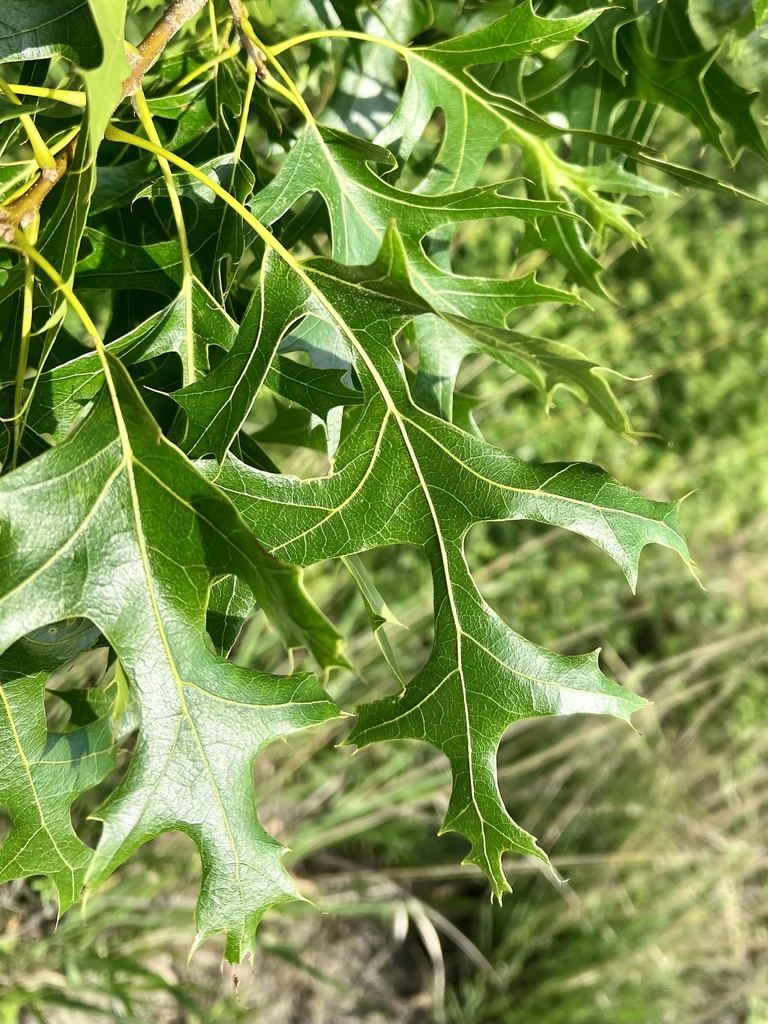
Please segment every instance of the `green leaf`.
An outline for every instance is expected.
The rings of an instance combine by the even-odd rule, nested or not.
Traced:
[[[372,163],[391,168],[394,160],[388,151],[321,125],[309,125],[297,139],[278,174],[248,205],[261,222],[271,225],[308,192],[319,191],[327,204],[332,232],[332,255],[344,263],[374,260],[390,223],[395,219],[406,250],[416,289],[437,309],[502,326],[511,312],[519,307],[548,301],[579,303],[574,294],[539,284],[534,275],[504,280],[459,276],[437,265],[425,252],[422,243],[426,236],[445,226],[471,221],[509,217],[528,223],[572,217],[559,200],[533,200],[505,195],[504,190],[519,183],[507,182],[433,196],[405,192],[388,183],[371,169]]]
[[[89,209],[89,204],[95,176],[93,168],[85,166],[86,147],[82,137],[78,143],[72,165],[72,173],[66,176],[60,189],[53,195],[59,200],[55,204],[51,203],[44,211],[45,216],[42,222],[38,248],[59,271],[66,281],[72,281],[79,245],[84,231]],[[4,300],[22,287],[23,269],[18,263],[2,290],[2,296]],[[43,277],[40,285],[50,297],[55,310],[63,307],[61,298]]]
[[[218,931],[228,932],[227,953],[235,961],[253,948],[253,929],[268,906],[297,897],[281,865],[282,850],[260,827],[253,806],[252,764],[258,750],[276,737],[334,717],[335,708],[312,676],[274,677],[236,667],[208,651],[203,640],[209,585],[234,572],[246,581],[266,612],[278,609],[276,626],[300,632],[320,614],[302,596],[296,570],[265,555],[253,541],[231,504],[163,438],[120,364],[111,359],[112,395],[105,389],[90,415],[67,442],[0,480],[0,580],[0,649],[4,649],[30,630],[67,616],[87,617],[99,628],[118,656],[138,700],[142,725],[128,775],[99,813],[105,829],[88,872],[89,884],[97,884],[148,839],[172,829],[186,832],[200,848],[203,864],[196,945]],[[30,816],[14,842],[30,841],[39,827]],[[14,786],[6,800],[25,798]],[[293,599],[284,606],[286,582]]]
[[[177,93],[148,97],[147,102],[151,113],[155,116],[167,119],[173,126],[173,144],[177,149],[181,149],[193,143],[200,143],[208,133],[216,127],[207,100],[210,90],[209,83],[194,82],[187,89],[181,90]]]
[[[264,283],[275,284],[280,277],[280,284],[289,294],[297,288],[290,272],[268,252],[262,277],[262,284],[254,293],[228,357],[202,380],[194,383],[175,393],[174,398],[187,413],[188,419],[184,448],[193,457],[201,457],[207,454],[223,455],[240,429],[258,392],[265,380],[281,340],[300,319],[303,311],[299,309],[286,317],[284,307],[267,302],[264,293]]]
[[[526,519],[588,538],[616,562],[634,589],[645,544],[658,543],[689,559],[676,502],[654,502],[621,485],[596,466],[564,461],[538,465],[487,443],[472,418],[487,385],[457,391],[462,360],[473,358],[470,379],[491,359],[534,386],[548,405],[566,387],[622,435],[632,430],[610,386],[609,370],[562,343],[526,335],[527,307],[585,303],[571,289],[602,290],[600,256],[617,232],[631,244],[645,244],[634,217],[669,193],[637,173],[639,164],[683,184],[746,195],[714,175],[668,161],[652,147],[657,117],[665,106],[684,115],[725,152],[747,147],[766,157],[752,97],[726,70],[736,51],[713,49],[719,31],[754,53],[753,21],[742,0],[738,19],[710,5],[690,22],[686,0],[617,0],[600,12],[588,0],[262,0],[250,11],[268,53],[269,76],[259,82],[244,53],[228,48],[233,34],[183,26],[142,79],[160,146],[147,142],[127,101],[109,128],[129,70],[123,37],[181,9],[158,0],[147,17],[124,0],[9,0],[0,12],[0,58],[15,61],[21,106],[0,103],[0,196],[6,204],[38,174],[15,119],[27,110],[53,150],[78,116],[48,91],[85,82],[87,105],[74,162],[0,263],[0,457],[20,466],[0,477],[0,796],[9,810],[11,830],[0,847],[0,878],[49,874],[64,909],[146,843],[169,829],[185,832],[203,860],[195,944],[227,932],[227,956],[236,961],[254,948],[254,926],[268,908],[299,897],[282,866],[282,849],[258,823],[253,761],[267,743],[340,714],[313,674],[265,675],[253,642],[268,624],[289,651],[306,650],[323,674],[348,665],[343,639],[304,588],[303,566],[341,558],[363,602],[344,606],[344,591],[323,588],[346,623],[365,613],[388,664],[390,691],[360,708],[351,742],[413,738],[436,747],[451,764],[453,787],[443,829],[462,833],[496,895],[508,888],[501,861],[506,850],[545,856],[501,801],[495,757],[505,730],[520,719],[606,713],[625,720],[645,702],[607,678],[595,652],[564,656],[530,643],[487,606],[465,556],[466,535],[476,524]],[[427,558],[432,576],[434,642],[425,665],[405,674],[388,640],[395,625],[384,586],[359,555],[385,547],[412,545]],[[105,787],[102,838],[94,851],[78,838],[78,795]],[[66,663],[96,649],[110,664],[96,685],[78,685]],[[685,143],[676,116],[657,119],[671,146]],[[116,786],[108,777],[119,749],[126,768]],[[45,724],[68,712],[67,726],[58,734]]]
[[[90,650],[97,646],[101,636],[98,630],[87,621],[80,619],[71,619],[63,622],[54,623],[39,629],[30,631],[28,635],[20,639],[0,655],[0,684],[22,676],[52,672],[84,651]]]
[[[428,50],[430,61],[448,70],[461,71],[467,67],[512,60],[528,55],[539,53],[552,47],[573,40],[579,33],[593,22],[600,12],[593,10],[567,18],[555,19],[537,17],[528,1],[519,4],[506,15],[495,20],[482,29],[432,45]]]
[[[12,821],[11,831],[0,849],[0,882],[37,874],[49,876],[57,887],[60,914],[79,899],[92,852],[77,836],[72,826],[71,806],[77,796],[99,783],[115,764],[110,722],[103,718],[86,727],[62,734],[48,733],[44,705],[45,672],[30,676],[21,676],[0,685],[0,801],[6,805]]]
[[[255,610],[252,592],[237,576],[229,576],[214,583],[211,589],[206,620],[206,628],[217,653],[225,657],[229,655],[248,616]]]
[[[402,163],[409,157],[436,109],[441,109],[445,116],[445,128],[437,158],[419,191],[435,194],[473,185],[477,180],[489,154],[503,142],[517,142],[528,149],[537,148],[511,113],[525,112],[520,104],[509,104],[505,97],[491,92],[469,73],[468,68],[495,61],[496,47],[484,49],[476,44],[478,32],[455,37],[446,53],[438,46],[413,48],[402,52],[408,71],[408,77],[400,104],[389,124],[378,134],[377,143],[393,150]],[[515,54],[534,53],[545,48],[550,30],[562,41],[563,31],[569,31],[572,39],[598,15],[596,10],[561,21],[535,18],[528,4],[523,4],[495,23],[506,22],[511,46],[515,50],[513,31],[521,14],[541,23],[529,42],[527,52],[523,46]],[[552,134],[552,126],[530,114],[531,121]]]
[[[349,58],[343,64],[337,88],[331,100],[331,111],[334,121],[367,138],[373,137],[398,105],[399,98],[395,72],[398,54],[380,44],[354,44]],[[372,36],[388,38],[407,44],[432,25],[434,13],[432,0],[380,0],[374,8],[369,6],[364,16],[363,29]],[[324,27],[321,22],[315,27]]]
[[[717,50],[704,50],[688,19],[688,0],[667,0],[662,7],[621,33],[623,52],[629,71],[628,86],[637,97],[653,103],[662,103],[682,113],[696,126],[704,139],[724,154],[728,153],[720,121],[731,126],[737,151],[746,146],[768,161],[768,148],[761,137],[751,109],[756,97],[734,81],[716,61]]]
[[[383,624],[388,623],[403,626],[393,614],[372,579],[360,557],[354,554],[344,557],[343,561],[348,571],[355,581],[374,631],[378,631]]]
[[[0,62],[36,60],[55,55],[62,55],[82,68],[95,68],[102,62],[104,55],[103,44],[88,0],[4,0],[0,14]]]
[[[22,114],[29,115],[44,111],[52,106],[52,101],[42,99],[32,102],[27,102],[20,104],[11,102],[5,98],[0,96],[0,123],[6,121],[17,120]],[[4,165],[1,169],[4,178],[8,171]]]
[[[85,405],[96,397],[103,383],[102,365],[96,352],[89,352],[41,374],[36,381],[36,400],[26,421],[28,427],[38,433],[48,434],[56,443],[62,441],[78,418],[82,415]],[[180,366],[186,366],[187,326],[187,309],[184,296],[179,293],[166,307],[151,316],[132,331],[110,344],[109,351],[127,366],[133,366],[171,352],[179,356]],[[197,371],[202,373],[208,370],[208,351],[211,343],[225,350],[232,347],[236,332],[235,325],[224,310],[197,279],[193,277],[191,309],[192,313],[191,334],[193,346],[192,361]]]
[[[68,59],[82,70],[88,100],[86,114],[87,121],[89,162],[94,159],[108,121],[121,96],[123,82],[131,72],[124,53],[124,29],[127,0],[4,0],[0,18],[0,62],[37,60],[59,54]]]
[[[202,272],[206,280],[220,275],[220,265],[225,259],[236,263],[240,260],[245,244],[245,235],[243,221],[220,201],[210,189],[188,174],[174,175],[174,182],[178,194],[193,200],[200,211],[200,219],[191,232],[190,244],[200,263],[211,268],[210,273]],[[226,153],[201,165],[200,169],[213,181],[222,186],[240,202],[245,203],[252,194],[255,180],[252,170],[232,153]],[[135,199],[164,197],[169,195],[165,181],[161,178],[146,186],[136,195]],[[215,293],[224,295],[225,290],[220,281]]]
[[[296,315],[302,292],[306,306],[333,321],[349,345],[365,396],[365,408],[353,431],[341,442],[330,476],[307,481],[253,470],[233,458],[207,468],[269,551],[303,565],[387,545],[406,543],[423,548],[433,568],[435,642],[427,664],[400,694],[362,707],[351,741],[364,745],[375,740],[411,737],[433,743],[449,757],[455,782],[444,829],[461,831],[473,845],[469,858],[487,873],[498,896],[508,887],[501,869],[501,854],[508,849],[542,855],[532,837],[512,821],[501,802],[495,778],[495,752],[505,728],[521,718],[574,713],[609,713],[625,719],[645,702],[603,677],[594,654],[566,658],[541,649],[513,632],[490,610],[476,589],[462,550],[465,534],[476,521],[524,518],[557,525],[587,537],[614,557],[634,587],[641,548],[652,541],[671,547],[687,560],[687,550],[677,523],[678,503],[654,503],[619,485],[597,468],[578,464],[532,466],[420,410],[411,400],[394,337],[420,309],[420,299],[408,285],[405,256],[393,231],[372,266],[347,268],[321,258],[305,264],[290,291],[281,284],[270,295],[270,308],[284,307],[284,318]]]
[[[618,39],[620,29],[635,20],[637,16],[633,10],[624,9],[624,5],[619,3],[616,7],[604,10],[599,18],[586,29],[584,35],[590,46],[590,52],[603,68],[625,85],[627,76],[627,69],[624,63]]]
[[[409,72],[400,107],[375,141],[395,152],[401,164],[411,155],[437,109],[445,114],[444,134],[433,166],[420,185],[418,191],[435,194],[474,184],[491,152],[505,141],[522,149],[530,199],[541,201],[566,200],[583,202],[587,219],[598,231],[607,224],[639,243],[640,236],[627,217],[631,211],[599,194],[607,185],[588,180],[557,154],[541,136],[565,135],[570,129],[553,125],[507,94],[497,92],[478,77],[486,50],[475,45],[477,32],[430,47],[419,47],[401,51]],[[542,247],[554,255],[568,270],[574,281],[601,294],[600,265],[588,248],[578,221],[541,219],[535,232],[527,229],[524,251]],[[716,105],[715,93],[722,95],[722,117],[728,115],[743,143],[762,153],[762,144],[749,111],[749,95],[731,82],[727,83],[718,68],[711,97],[695,80],[692,87],[681,73],[679,80],[706,120],[709,101]],[[665,164],[653,152],[631,140],[583,128],[579,130],[584,139],[659,167]],[[662,67],[654,96],[643,97],[681,109],[673,90],[664,95],[663,83],[667,71]],[[635,24],[616,28],[631,38],[630,47],[638,48]],[[709,139],[719,139],[720,128],[709,114]],[[588,11],[576,16],[589,25],[599,12]],[[510,18],[527,9],[524,4],[506,16]],[[540,19],[544,24],[558,25],[555,19]],[[450,58],[441,53],[443,45],[449,46]],[[735,102],[731,111],[729,97]]]
[[[156,167],[148,160],[136,160],[131,162],[114,166],[99,166],[97,178],[91,202],[91,212],[94,214],[118,208],[132,200],[136,195],[156,173]]]
[[[173,175],[175,188],[178,195],[193,199],[199,206],[208,207],[220,201],[208,187],[200,183],[198,179],[185,172],[180,172]],[[236,163],[233,153],[226,153],[200,164],[199,170],[222,187],[229,189]],[[165,197],[170,193],[163,177],[155,179],[135,194],[134,199]],[[151,109],[156,110],[154,105]]]
[[[86,116],[89,153],[89,161],[95,161],[98,149],[111,116],[121,99],[123,83],[131,72],[125,53],[125,24],[127,0],[89,0],[89,6],[102,43],[103,58],[97,67],[83,72],[87,97]]]
[[[330,316],[325,305],[316,303],[308,293],[302,273],[269,248],[265,257],[259,289],[254,293],[233,346],[227,357],[206,377],[174,393],[173,397],[187,414],[188,420],[183,446],[191,457],[200,458],[211,454],[220,460],[228,450],[247,417],[253,402],[264,382],[281,343],[304,317],[311,315],[324,320],[344,339],[345,333],[336,316]],[[535,354],[535,341],[529,341],[530,359],[524,358],[525,345],[515,333],[496,327],[496,334],[488,333],[495,341],[474,346],[492,354],[517,371],[524,367],[528,376],[549,396],[559,383],[574,390],[613,425],[626,432],[628,423],[602,377],[595,373],[590,378],[586,372],[595,365],[585,363],[580,354],[563,346],[553,346],[549,351],[546,374],[541,370],[541,357]],[[383,243],[388,250],[393,241],[404,267],[399,280],[390,282],[396,294],[399,286],[410,304],[411,319],[420,314],[437,312],[413,291],[409,275],[410,263],[398,231],[392,228]],[[460,317],[441,314],[448,325],[472,338],[482,337],[482,327]],[[568,365],[569,352],[575,363],[574,368]],[[419,343],[426,348],[430,345],[422,337]],[[531,359],[536,363],[536,370],[530,369]],[[541,342],[542,353],[549,343]],[[454,366],[457,371],[461,356]],[[518,352],[516,359],[509,352]]]
[[[183,277],[181,253],[178,241],[164,241],[141,245],[135,245],[88,227],[85,232],[85,237],[92,247],[92,251],[77,264],[78,285],[95,289],[142,289],[157,292],[169,299],[177,296]]]
[[[401,685],[405,685],[404,677],[384,627],[387,623],[404,628],[391,611],[372,579],[359,556],[353,554],[345,556],[342,560],[358,588],[374,636],[394,676]]]
[[[567,345],[445,316],[445,326],[437,332],[433,342],[428,345],[425,359],[423,340],[419,372],[418,394],[422,396],[438,384],[452,393],[461,363],[470,353],[484,353],[526,377],[544,396],[549,407],[557,389],[561,387],[570,391],[599,414],[611,428],[624,435],[631,435],[633,431],[627,415],[608,383],[609,369],[596,364]],[[447,419],[452,418],[436,396],[427,406],[427,411],[433,411]]]
[[[340,406],[360,404],[363,395],[344,384],[347,371],[309,367],[287,358],[278,356],[265,378],[265,382],[268,387],[290,401],[300,405],[311,413],[326,420],[331,410]]]
[[[44,212],[37,249],[53,264],[67,283],[71,282],[74,275],[79,248],[87,220],[95,175],[95,166],[87,163],[87,143],[82,134],[78,141],[71,168],[54,197],[58,202],[50,202]],[[0,320],[6,320],[4,334],[8,340],[0,353],[0,378],[13,379],[18,366],[19,324],[16,312],[20,304],[24,277],[24,264],[18,260],[0,291]],[[47,303],[44,320],[38,329],[45,333],[44,350],[49,351],[58,335],[66,308],[66,303],[58,289],[52,285],[45,276],[38,276],[38,283]]]
[[[0,165],[0,201],[4,200],[30,179],[35,172],[35,163],[25,160]],[[0,285],[4,285],[5,281],[5,267],[0,274]],[[15,105],[9,103],[8,106],[19,110]]]
[[[176,297],[183,283],[184,273],[180,244],[175,238],[147,243],[139,243],[88,227],[84,235],[92,250],[80,260],[77,266],[78,284],[87,288],[125,290],[142,289],[159,293],[169,299]],[[218,277],[221,262],[229,255],[236,261],[240,259],[244,242],[242,224],[235,227],[230,219],[224,217],[220,203],[208,205],[188,234],[194,275],[216,294],[213,279]],[[246,167],[237,177],[237,185],[244,200],[250,193],[254,178]]]
[[[539,19],[525,3],[480,32],[456,37],[448,43],[402,51],[408,68],[408,76],[401,103],[388,125],[379,134],[376,142],[393,150],[402,163],[409,158],[436,110],[442,110],[446,121],[443,136],[433,167],[418,188],[421,193],[438,194],[475,184],[490,153],[504,142],[520,146],[524,156],[529,198],[536,202],[568,202],[570,192],[589,205],[606,208],[608,204],[594,191],[571,179],[569,163],[560,159],[540,135],[557,135],[559,130],[527,110],[523,105],[488,89],[468,69],[494,61],[499,50],[495,41],[501,30],[493,27],[505,23],[511,40],[499,45],[517,56],[545,49],[549,37],[572,38],[598,16],[595,10],[567,19]],[[535,231],[527,231],[528,248],[545,247],[568,269],[574,280],[598,294],[603,292],[599,279],[600,265],[588,249],[578,221],[560,217],[550,223],[543,218]],[[612,224],[635,240],[639,236],[618,207],[613,213]],[[519,20],[534,26],[520,46],[515,48],[513,31]],[[489,45],[484,33],[492,29]]]
[[[274,409],[275,415],[268,423],[260,427],[251,437],[259,444],[277,444],[285,446],[306,448],[326,454],[330,454],[328,433],[323,421],[306,410],[297,406],[288,406],[275,402]],[[242,444],[242,433],[237,440]]]

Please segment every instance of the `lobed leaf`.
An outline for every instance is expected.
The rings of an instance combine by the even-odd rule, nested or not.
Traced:
[[[231,456],[221,465],[211,462],[203,467],[229,497],[270,552],[302,565],[402,542],[423,548],[433,572],[435,641],[426,667],[396,696],[362,706],[352,742],[411,737],[433,743],[450,758],[455,784],[444,829],[460,830],[472,843],[470,858],[487,872],[498,895],[507,887],[501,868],[501,854],[508,849],[541,854],[533,839],[508,817],[495,782],[495,752],[504,730],[518,718],[581,712],[608,713],[625,719],[645,702],[602,676],[595,653],[568,659],[537,647],[513,632],[491,612],[476,589],[464,557],[463,544],[467,530],[477,521],[524,518],[560,526],[587,537],[616,559],[633,587],[636,580],[640,552],[647,543],[661,543],[688,557],[677,519],[678,504],[651,502],[616,483],[595,467],[579,465],[532,466],[420,410],[412,401],[394,339],[419,308],[419,298],[409,286],[406,257],[395,231],[390,231],[378,260],[369,266],[346,268],[322,258],[308,262],[287,290],[283,278],[270,296],[271,316],[284,306],[284,320],[294,316],[303,291],[305,307],[334,321],[350,347],[364,394],[364,412],[335,455],[333,471],[328,477],[305,481],[252,469]]]
[[[470,221],[509,217],[528,223],[572,216],[559,200],[540,201],[506,195],[504,190],[517,183],[509,182],[434,195],[407,192],[392,186],[371,169],[373,163],[392,169],[393,157],[388,151],[322,125],[310,124],[305,128],[290,151],[279,173],[248,205],[260,222],[271,225],[308,192],[319,192],[327,203],[332,233],[332,256],[344,263],[361,263],[375,259],[391,221],[396,221],[407,255],[415,288],[437,310],[503,326],[511,312],[519,307],[549,301],[575,303],[580,301],[574,294],[540,284],[533,274],[507,280],[460,276],[436,264],[424,251],[424,238],[444,227]]]
[[[332,660],[339,650],[328,651],[331,628],[302,593],[297,571],[270,558],[254,543],[231,504],[164,440],[120,364],[111,359],[112,382],[78,430],[60,446],[0,480],[0,649],[5,649],[32,629],[72,615],[91,619],[115,651],[137,697],[141,718],[139,737],[128,775],[99,813],[105,829],[86,875],[96,885],[145,841],[171,828],[186,832],[198,845],[204,863],[196,943],[219,931],[226,931],[228,955],[237,961],[252,948],[254,928],[267,907],[297,896],[281,865],[282,849],[260,827],[253,806],[252,764],[258,750],[274,738],[333,717],[336,708],[311,676],[275,677],[239,668],[210,653],[203,642],[209,588],[218,578],[237,572],[293,642],[318,628],[317,649]],[[64,796],[38,788],[42,814],[59,820],[74,788],[68,782]],[[39,835],[39,821],[30,815],[14,817],[17,830],[8,853]],[[40,688],[19,693],[20,714],[42,716]],[[19,791],[12,781],[5,800],[13,804]],[[8,862],[20,874],[27,868],[16,856]]]
[[[602,291],[595,241],[609,228],[640,244],[628,196],[664,198],[666,190],[634,173],[642,162],[686,185],[740,191],[700,171],[668,163],[646,143],[659,107],[681,111],[714,147],[765,151],[748,92],[733,81],[692,30],[686,0],[636,8],[623,0],[602,13],[580,0],[478,6],[467,23],[425,0],[383,0],[366,11],[344,0],[321,11],[306,5],[276,16],[270,39],[289,24],[306,35],[267,47],[270,72],[262,86],[242,57],[200,41],[166,51],[148,80],[142,126],[153,142],[108,125],[125,77],[125,0],[9,0],[0,14],[0,60],[28,60],[21,82],[60,83],[36,58],[58,55],[74,63],[86,84],[85,120],[72,167],[43,208],[38,256],[17,235],[13,244],[31,260],[3,261],[0,452],[27,463],[0,478],[0,792],[13,824],[0,852],[0,880],[38,872],[53,878],[63,910],[155,835],[180,829],[199,847],[203,867],[195,945],[223,930],[232,961],[253,950],[255,926],[268,907],[300,898],[282,866],[283,849],[260,825],[254,804],[253,759],[272,740],[340,714],[314,675],[270,675],[228,660],[250,615],[265,614],[289,650],[306,648],[322,670],[347,665],[342,638],[305,591],[301,567],[340,557],[352,578],[400,692],[360,706],[350,743],[413,738],[434,745],[451,763],[453,785],[443,829],[460,832],[498,897],[508,888],[501,861],[506,850],[546,856],[506,810],[497,785],[496,754],[505,729],[520,719],[588,713],[627,718],[645,702],[601,673],[597,652],[564,657],[535,645],[511,629],[482,599],[464,554],[466,534],[477,523],[514,519],[545,523],[585,537],[612,557],[634,589],[645,544],[662,544],[689,561],[676,502],[649,501],[593,466],[576,463],[533,464],[486,443],[471,418],[475,396],[455,392],[461,361],[480,353],[523,375],[549,402],[566,387],[622,435],[632,430],[603,367],[563,344],[508,329],[517,310],[542,303],[586,305],[569,287]],[[406,681],[383,628],[394,619],[359,553],[399,544],[418,546],[430,561],[435,641],[424,668]],[[460,225],[506,220],[518,226],[501,279],[454,272],[450,243]],[[45,717],[45,680],[70,657],[106,645],[116,657],[101,685],[59,693],[71,711],[65,732],[50,732]],[[98,848],[91,852],[72,826],[72,802],[111,771],[116,748],[139,732],[127,775],[98,814],[105,824]],[[330,460],[327,475],[301,480],[282,471],[261,445],[304,445]],[[275,57],[292,44],[347,37],[346,57],[314,45],[299,87]],[[517,271],[521,255],[543,248],[566,269],[563,289]],[[0,168],[4,202],[35,172],[22,150]],[[487,185],[497,149],[510,144],[521,157],[520,177]],[[61,105],[33,92],[22,104],[46,129]],[[108,326],[106,356],[71,282]],[[4,149],[17,137],[11,102],[0,109]],[[83,351],[68,304],[99,351]],[[336,76],[323,125],[311,112],[326,102]],[[291,105],[278,120],[269,95]],[[254,400],[271,393],[249,423]]]

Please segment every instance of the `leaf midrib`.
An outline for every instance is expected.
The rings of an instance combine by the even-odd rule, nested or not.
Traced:
[[[128,478],[137,539],[148,593],[158,632],[176,688],[182,712],[188,723],[221,815],[221,819],[232,851],[235,877],[244,901],[245,897],[240,876],[240,858],[222,797],[196,724],[188,708],[184,691],[187,682],[181,678],[165,629],[152,577],[151,568],[133,467],[134,463],[142,465],[134,456],[126,430],[124,456]],[[177,730],[168,764],[176,748],[181,732],[181,720]],[[124,426],[118,402],[116,413]]]

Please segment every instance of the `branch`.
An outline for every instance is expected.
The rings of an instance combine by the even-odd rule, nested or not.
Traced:
[[[42,170],[40,176],[24,193],[5,208],[0,209],[0,236],[7,242],[13,242],[16,227],[25,228],[34,220],[44,199],[68,169],[74,158],[79,131],[56,156],[54,168]]]
[[[183,25],[203,8],[207,0],[174,0],[139,45],[134,53],[126,54],[132,72],[123,84],[120,102],[135,93],[143,77],[156,62],[171,39]],[[70,168],[74,159],[80,132],[79,131],[56,157],[56,164],[54,168],[44,170],[39,178],[20,196],[5,208],[0,210],[0,237],[12,242],[16,228],[23,228],[33,221],[47,195]]]
[[[204,7],[208,0],[174,0],[137,48],[137,53],[127,53],[127,59],[132,68],[131,76],[123,83],[122,99],[132,96],[138,87],[142,78],[158,59],[171,39],[181,27]]]
[[[261,81],[267,78],[266,55],[259,47],[251,26],[248,13],[244,6],[242,0],[228,0],[236,28],[239,40],[248,57],[254,66],[257,78]]]

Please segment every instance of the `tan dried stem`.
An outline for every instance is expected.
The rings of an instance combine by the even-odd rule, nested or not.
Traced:
[[[207,0],[174,0],[141,42],[133,53],[127,53],[127,59],[132,71],[122,86],[121,101],[134,94],[144,76],[156,62],[169,42],[179,29],[205,6]],[[46,197],[71,166],[74,158],[79,136],[79,131],[57,156],[55,168],[44,171],[36,181],[20,196],[6,207],[0,210],[0,237],[12,242],[16,228],[23,228],[33,221]]]

